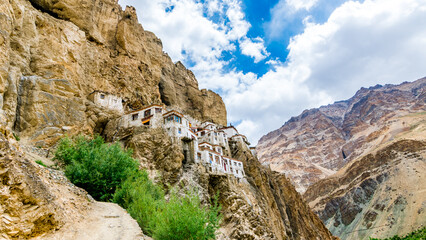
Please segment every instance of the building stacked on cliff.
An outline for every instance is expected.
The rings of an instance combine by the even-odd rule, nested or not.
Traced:
[[[243,163],[228,156],[230,152],[229,145],[229,141],[239,142],[243,144],[250,145],[247,139],[244,135],[239,134],[236,128],[232,126],[225,127],[209,122],[201,122],[181,113],[177,110],[173,109],[166,109],[161,105],[150,105],[135,111],[131,111],[121,116],[120,121],[120,127],[124,128],[145,126],[149,128],[163,128],[168,135],[175,141],[181,140],[183,143],[183,149],[186,161],[200,163],[205,166],[209,173],[214,174],[228,174],[233,175],[238,178],[242,178],[245,176]],[[124,112],[121,98],[114,95],[98,91],[94,91],[88,98],[101,107],[121,113]]]

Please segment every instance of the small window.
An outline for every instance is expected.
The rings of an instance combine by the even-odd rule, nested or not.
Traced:
[[[134,121],[138,119],[138,113],[132,115],[132,120]]]
[[[151,110],[149,109],[150,110],[146,110],[144,114],[144,117],[147,117],[151,115]]]
[[[161,108],[157,108],[155,109],[156,113],[162,113],[162,109]]]
[[[182,133],[181,128],[178,128],[178,133],[181,134]]]
[[[102,93],[100,96],[101,99],[104,99],[105,97],[104,93],[103,95]]]

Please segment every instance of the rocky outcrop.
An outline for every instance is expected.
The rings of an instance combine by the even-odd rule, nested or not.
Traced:
[[[308,188],[304,196],[333,234],[344,239],[369,239],[369,237],[387,238],[396,235],[404,235],[425,225],[426,219],[424,191],[426,191],[426,182],[423,176],[426,170],[426,142],[415,140],[398,140],[393,143],[383,147],[377,151],[355,160],[335,175],[319,181]]]
[[[101,90],[121,96],[126,102],[126,109],[136,109],[142,106],[156,103],[172,106],[200,120],[211,121],[226,126],[226,109],[220,96],[208,90],[200,91],[195,76],[180,63],[175,64],[162,50],[162,43],[154,34],[144,30],[137,20],[134,8],[128,7],[123,11],[115,0],[82,1],[78,0],[55,1],[43,0],[19,0],[0,3],[0,100],[1,118],[21,136],[36,142],[47,139],[45,145],[55,141],[49,137],[63,134],[62,126],[91,132],[97,122],[84,117],[84,113],[91,111],[87,106],[87,95],[95,90]]]
[[[426,111],[426,79],[421,79],[411,83],[404,83],[400,85],[380,85],[366,89],[362,88],[349,100],[337,102],[333,104],[316,109],[306,110],[300,115],[292,118],[279,129],[269,133],[261,138],[256,149],[261,162],[270,164],[272,169],[286,174],[295,184],[298,191],[304,192],[309,185],[321,179],[331,175],[356,158],[373,149],[379,144],[392,140],[397,134],[409,130],[410,126],[399,118],[410,113]]]
[[[236,141],[230,141],[230,147],[233,157],[242,161],[246,175],[244,179],[239,180],[232,175],[220,174],[209,174],[203,165],[191,162],[186,162],[182,152],[185,141],[170,139],[163,129],[152,129],[145,127],[122,129],[117,130],[117,121],[111,121],[104,130],[105,139],[119,141],[126,147],[133,149],[135,158],[139,160],[142,168],[147,169],[153,179],[163,184],[165,188],[176,187],[182,192],[196,190],[203,202],[207,205],[213,197],[218,193],[218,200],[222,207],[223,221],[218,239],[334,239],[321,221],[311,210],[284,175],[273,171],[266,167],[262,166],[246,145]]]
[[[0,124],[0,235],[0,239],[62,239],[66,240],[77,239],[96,239],[102,236],[102,239],[145,239],[144,235],[134,219],[116,204],[108,203],[99,203],[95,201],[83,190],[76,187],[68,181],[63,172],[41,166],[35,163],[34,159],[27,158],[25,152],[21,151],[19,144],[15,141],[13,135]],[[110,215],[114,220],[109,220]],[[95,230],[103,230],[103,233]]]

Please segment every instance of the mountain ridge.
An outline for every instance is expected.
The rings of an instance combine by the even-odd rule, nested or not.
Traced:
[[[378,85],[368,88],[362,88],[350,99],[336,102],[328,105],[303,111],[299,116],[293,117],[280,128],[269,133],[261,138],[256,148],[261,162],[270,163],[272,169],[286,173],[293,181],[299,191],[303,192],[311,183],[330,175],[361,154],[374,140],[374,136],[385,127],[382,123],[393,116],[406,114],[413,112],[424,111],[426,77],[413,82],[406,82],[399,85]]]

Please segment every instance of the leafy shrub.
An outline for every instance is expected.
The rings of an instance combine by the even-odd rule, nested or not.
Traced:
[[[127,210],[132,217],[135,218],[145,234],[152,235],[153,218],[158,210],[164,206],[164,194],[163,190],[149,179],[146,171],[145,171],[135,173],[135,174],[127,179],[116,192],[112,200],[117,203]]]
[[[217,195],[210,208],[202,207],[198,195],[190,193],[183,197],[179,197],[173,190],[168,203],[164,198],[164,192],[161,187],[155,184],[150,180],[146,171],[139,171],[137,161],[132,158],[130,151],[125,151],[117,144],[108,144],[99,136],[92,139],[80,136],[74,139],[65,138],[60,141],[55,154],[55,159],[65,166],[65,175],[76,185],[83,188],[97,200],[110,201],[116,202],[128,211],[132,217],[136,219],[145,233],[157,239],[197,239],[201,240],[214,239],[216,231],[219,227],[221,216],[219,215],[220,207],[217,202]]]
[[[383,239],[386,240],[425,240],[426,238],[426,227],[424,227],[420,229],[412,232],[406,235],[407,236],[400,237],[396,235],[390,238]],[[370,240],[379,240],[381,239],[374,238],[370,238]]]
[[[111,200],[113,195],[122,182],[137,171],[138,167],[138,162],[131,157],[132,152],[122,150],[118,144],[106,144],[102,138],[98,136],[91,140],[79,135],[74,141],[68,138],[65,138],[61,140],[55,153],[55,158],[66,165],[65,169],[65,173],[69,180],[79,187],[83,188],[97,200],[107,201]]]
[[[154,223],[154,227],[153,237],[156,239],[168,239],[172,240],[195,239],[200,240],[215,239],[215,233],[219,226],[221,216],[219,215],[220,207],[217,203],[217,196],[215,199],[211,208],[202,207],[198,195],[194,193],[189,193],[185,196],[179,197],[173,190],[168,203],[164,205],[164,208],[157,212],[156,218]]]

